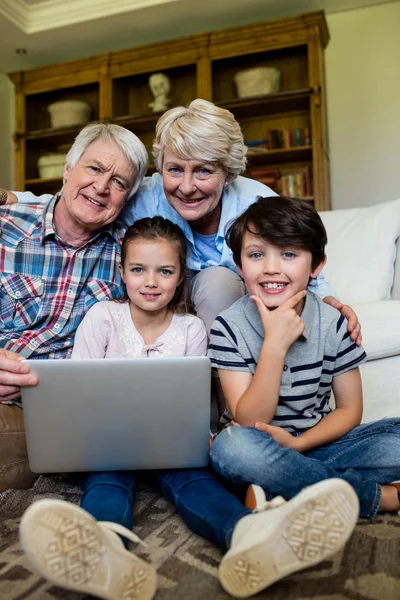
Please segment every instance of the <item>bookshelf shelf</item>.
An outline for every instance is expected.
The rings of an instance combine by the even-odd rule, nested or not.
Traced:
[[[252,170],[276,168],[286,175],[293,170],[309,169],[310,198],[318,210],[330,209],[329,164],[327,143],[324,71],[324,50],[330,38],[324,14],[318,11],[303,15],[203,34],[121,51],[101,54],[83,59],[9,74],[16,87],[16,189],[31,189],[37,193],[57,191],[62,185],[61,179],[41,179],[38,175],[38,160],[45,153],[66,153],[82,126],[52,129],[48,110],[49,104],[62,100],[82,100],[90,106],[90,122],[115,122],[137,133],[150,152],[154,136],[156,123],[160,115],[149,112],[152,98],[148,83],[150,74],[162,71],[171,81],[171,107],[189,104],[194,98],[203,98],[231,111],[240,123],[246,143],[252,143],[267,139],[267,132],[278,131],[290,132],[307,130],[309,134],[293,142],[293,137],[281,147],[273,142],[265,152],[248,152],[248,175],[253,177]],[[276,93],[239,99],[234,80],[238,71],[261,66],[273,66],[281,72],[281,89]],[[147,173],[155,172],[152,164]]]
[[[133,131],[136,133],[140,133],[148,131],[150,129],[154,130],[158,119],[160,115],[159,114],[155,115],[129,115],[118,117],[114,117],[112,121]]]
[[[239,99],[216,103],[220,106],[229,110],[234,114],[236,118],[269,114],[282,113],[292,111],[301,111],[308,110],[309,106],[310,96],[313,91],[310,88],[306,89],[292,91],[254,97],[246,99]]]
[[[78,125],[73,127],[66,127],[54,129],[50,128],[19,133],[17,133],[15,137],[27,140],[57,139],[59,138],[62,139],[68,135],[77,135],[83,126]]]
[[[47,179],[39,178],[35,178],[31,179],[27,179],[25,183],[31,187],[46,185],[52,186],[55,185],[59,185],[61,188],[62,182],[62,178],[45,178]]]
[[[275,149],[269,150],[265,148],[265,152],[258,152],[252,153],[251,151],[247,154],[249,165],[253,166],[265,164],[286,163],[290,162],[311,161],[312,157],[312,146],[300,146],[298,147]]]

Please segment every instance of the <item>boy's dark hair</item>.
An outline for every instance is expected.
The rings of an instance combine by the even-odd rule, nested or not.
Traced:
[[[241,268],[241,253],[243,237],[246,231],[258,236],[279,247],[292,246],[310,251],[312,256],[312,267],[313,271],[325,258],[325,248],[327,241],[326,230],[318,213],[309,203],[297,198],[289,198],[281,196],[273,196],[269,197],[261,197],[247,208],[226,230],[226,240],[233,253],[234,262]]]
[[[129,243],[137,239],[152,240],[166,240],[175,248],[179,259],[180,272],[182,277],[182,282],[177,286],[176,291],[172,299],[168,304],[168,308],[176,313],[183,314],[193,312],[190,300],[186,275],[186,239],[180,227],[169,220],[159,216],[143,218],[137,221],[127,229],[121,247],[121,264],[123,268],[126,259]],[[126,294],[122,301],[127,301],[128,297]]]

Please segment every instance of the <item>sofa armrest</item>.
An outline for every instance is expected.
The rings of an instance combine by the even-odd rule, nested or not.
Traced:
[[[396,300],[400,300],[400,237],[397,241],[397,253],[394,268],[394,277],[392,290],[391,294],[391,298]]]

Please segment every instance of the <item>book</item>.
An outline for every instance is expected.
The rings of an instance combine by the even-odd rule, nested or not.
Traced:
[[[256,180],[260,176],[264,176],[269,177],[267,176],[275,177],[279,177],[279,169],[263,168],[252,168],[250,172],[251,172],[251,176],[255,178]]]
[[[312,195],[311,164],[301,166],[276,168],[260,167],[250,169],[249,176],[272,189],[279,194],[284,196],[311,199]]]
[[[269,151],[277,149],[307,146],[311,145],[310,127],[293,127],[295,128],[283,129],[267,129],[265,144]]]

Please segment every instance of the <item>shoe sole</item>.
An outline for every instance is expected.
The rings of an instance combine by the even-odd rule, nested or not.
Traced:
[[[226,591],[234,597],[247,598],[266,588],[275,582],[295,572],[313,566],[335,554],[348,540],[356,524],[359,513],[359,503],[358,498],[352,487],[341,479],[331,479],[316,484],[305,489],[289,502],[278,509],[277,520],[269,529],[265,539],[245,549],[237,551],[229,550],[223,558],[219,568],[219,580]]]
[[[38,572],[55,585],[92,595],[107,600],[149,600],[154,596],[156,589],[156,573],[154,567],[123,548],[119,549],[110,539],[90,514],[74,505],[58,500],[48,500],[44,499],[32,504],[23,515],[20,526],[20,542],[30,563]]]

